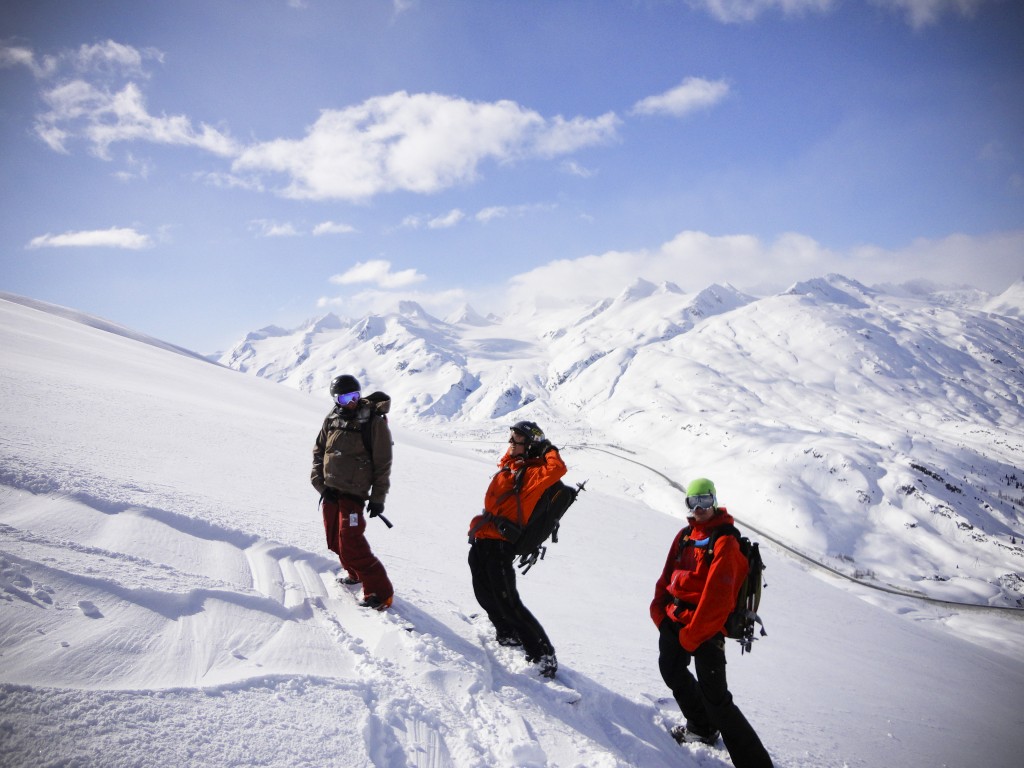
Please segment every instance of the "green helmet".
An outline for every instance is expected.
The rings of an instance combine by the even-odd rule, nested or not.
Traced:
[[[717,495],[714,483],[710,480],[706,478],[697,478],[689,483],[686,490],[686,505],[688,510],[693,510],[699,507],[707,509],[717,509]]]

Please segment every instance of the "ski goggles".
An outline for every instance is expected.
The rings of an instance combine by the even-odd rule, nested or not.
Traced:
[[[707,493],[686,497],[685,503],[688,509],[693,510],[698,508],[711,509],[715,507],[715,498],[714,494]]]
[[[360,392],[356,391],[354,392],[344,393],[335,395],[335,401],[340,406],[346,406],[360,399]]]

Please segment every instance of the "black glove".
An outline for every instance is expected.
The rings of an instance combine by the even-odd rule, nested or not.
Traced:
[[[336,493],[333,489],[325,488],[322,494],[322,501],[336,502],[338,498]]]
[[[531,458],[541,458],[549,451],[555,448],[547,439],[531,444],[528,455]]]
[[[381,502],[374,502],[372,501],[367,503],[367,510],[370,518],[376,517],[382,514],[384,510],[384,504]]]

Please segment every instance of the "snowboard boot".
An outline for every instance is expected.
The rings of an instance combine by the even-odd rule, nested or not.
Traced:
[[[513,632],[509,633],[497,633],[496,640],[499,646],[508,647],[518,647],[522,646],[522,642],[516,633]]]
[[[670,732],[672,736],[679,744],[690,743],[702,743],[708,745],[713,745],[717,743],[720,733],[716,730],[712,730],[709,734],[704,735],[691,730],[688,726],[678,725],[671,728]]]
[[[540,675],[546,678],[554,678],[558,668],[556,656],[552,653],[542,655],[537,662]]]
[[[379,598],[376,594],[365,595],[364,599],[360,604],[361,607],[370,608],[379,612],[385,611],[392,605],[393,597],[389,597],[385,599]]]

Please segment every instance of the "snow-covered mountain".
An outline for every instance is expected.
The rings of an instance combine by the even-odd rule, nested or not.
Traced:
[[[646,611],[667,547],[681,524],[681,496],[671,485],[706,467],[701,454],[723,438],[735,448],[733,466],[719,453],[719,495],[749,528],[777,526],[783,501],[816,476],[819,458],[777,463],[772,483],[761,498],[744,474],[770,446],[770,423],[726,434],[715,421],[686,430],[701,446],[671,457],[640,442],[619,446],[596,427],[575,427],[563,450],[573,480],[589,479],[588,489],[564,521],[560,541],[519,585],[526,602],[544,623],[559,653],[559,682],[544,683],[516,652],[496,646],[471,594],[465,535],[507,436],[504,417],[488,425],[392,418],[397,460],[386,510],[395,528],[372,527],[368,535],[397,588],[395,606],[385,615],[361,611],[349,589],[336,584],[308,474],[311,447],[328,399],[234,372],[66,309],[0,300],[0,766],[21,766],[355,768],[543,768],[722,768],[730,763],[720,748],[677,746],[665,728],[681,719],[657,672],[657,634]],[[785,547],[836,527],[831,503],[805,506],[809,520],[787,530],[780,545],[759,535],[769,570],[762,611],[769,634],[744,658],[730,645],[729,685],[780,768],[1016,767],[1024,744],[1024,657],[1020,651],[1021,610],[958,607],[872,590],[814,566]],[[875,541],[895,571],[913,573],[933,542],[958,546],[955,531],[928,539],[904,561],[897,535]],[[834,451],[847,437],[825,426],[815,434]],[[1019,451],[1019,426],[1010,425],[998,444]],[[906,498],[933,492],[942,482],[926,476]],[[832,464],[839,486],[852,481],[848,469]],[[813,309],[818,303],[794,294],[797,305]]]
[[[250,335],[221,358],[222,364],[312,393],[324,393],[333,375],[352,372],[368,387],[392,394],[394,419],[443,436],[453,429],[486,431],[521,418],[536,419],[559,444],[619,446],[635,460],[679,481],[698,473],[727,479],[732,497],[761,531],[853,576],[937,599],[1024,607],[1024,320],[1024,279],[995,298],[968,289],[949,290],[922,283],[873,289],[838,275],[829,275],[759,299],[716,284],[695,293],[638,279],[617,296],[586,306],[539,307],[525,303],[507,317],[483,319],[469,308],[451,321],[441,321],[408,302],[395,314],[350,320],[328,315],[291,332],[268,328]],[[627,490],[651,505],[670,512],[679,501],[665,486],[642,479]]]

